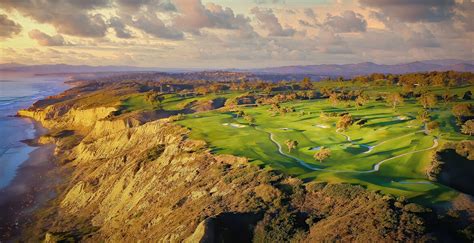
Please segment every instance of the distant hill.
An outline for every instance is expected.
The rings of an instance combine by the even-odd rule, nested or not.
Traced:
[[[35,65],[25,65],[13,63],[7,63],[5,64],[0,64],[0,72],[18,72],[39,74],[66,73],[89,73],[112,72],[124,72],[147,71],[176,72],[188,71],[183,69],[159,68],[140,67],[130,66],[99,66],[79,65],[57,64]]]
[[[333,76],[343,76],[348,77],[358,75],[364,75],[374,73],[386,73],[399,74],[416,72],[439,71],[445,71],[449,70],[465,72],[474,72],[474,60],[467,60],[445,59],[443,60],[429,60],[389,65],[367,62],[352,64],[332,64],[310,65],[287,66],[251,69],[227,69],[227,71],[238,72],[247,72],[273,79],[273,75],[277,80],[284,76],[291,79],[291,77],[298,78],[305,75],[318,79],[322,77]],[[98,66],[57,64],[45,65],[26,65],[15,63],[0,64],[0,72],[18,72],[40,74],[65,73],[69,74],[86,73],[146,72],[166,72],[171,73],[196,72],[203,71],[206,69],[164,68],[158,68],[127,66]]]
[[[0,70],[3,69],[15,68],[16,67],[24,66],[24,65],[17,63],[2,63],[4,64],[0,64]]]
[[[315,75],[338,76],[347,76],[362,75],[374,73],[387,73],[398,74],[418,72],[437,71],[445,71],[449,70],[465,72],[474,72],[474,61],[456,60],[451,59],[447,60],[438,60],[422,61],[390,65],[378,64],[368,62],[353,64],[328,64],[318,65],[296,66],[287,66],[256,69],[246,70],[258,74],[304,74]]]

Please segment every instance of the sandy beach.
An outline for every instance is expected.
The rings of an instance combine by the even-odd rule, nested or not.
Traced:
[[[56,166],[53,155],[55,146],[53,143],[46,145],[42,145],[33,149],[29,154],[27,160],[21,164],[17,171],[17,174],[11,183],[6,187],[0,190],[0,241],[5,240],[12,240],[19,236],[20,230],[35,218],[32,216],[35,209],[39,208],[55,195],[55,186],[59,178],[55,173],[54,169]],[[46,131],[40,124],[35,122],[36,138]]]

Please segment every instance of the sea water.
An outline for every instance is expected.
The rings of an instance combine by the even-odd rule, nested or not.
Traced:
[[[34,138],[35,134],[35,129],[33,123],[30,119],[14,117],[19,109],[27,108],[36,101],[51,95],[59,93],[68,87],[64,82],[64,77],[22,75],[16,74],[0,73],[0,189],[6,187],[15,178],[18,168],[28,159],[29,155],[35,148],[28,146],[20,141]]]

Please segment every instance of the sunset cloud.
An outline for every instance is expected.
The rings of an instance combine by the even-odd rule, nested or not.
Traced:
[[[253,13],[263,29],[267,30],[269,36],[291,36],[295,34],[296,30],[290,27],[284,28],[283,28],[278,19],[275,15],[271,9],[264,9],[256,7],[251,10],[252,15]]]
[[[336,32],[344,33],[345,32],[365,32],[367,27],[367,22],[362,15],[359,14],[352,11],[345,11],[339,16],[328,15],[323,25],[333,29]]]
[[[94,60],[103,60],[101,64],[132,63],[139,66],[244,67],[301,64],[340,63],[372,61],[379,63],[393,63],[425,59],[446,58],[471,59],[474,55],[472,47],[474,36],[474,5],[472,1],[436,0],[420,0],[408,1],[396,0],[296,1],[250,0],[233,1],[223,0],[88,0],[84,1],[68,0],[21,0],[3,0],[0,7],[0,36],[3,50],[15,50],[1,53],[0,62],[28,60],[27,56],[34,56],[28,49],[34,49],[47,54],[42,62],[53,61],[80,64],[88,57]],[[71,58],[69,52],[85,58]],[[41,62],[41,58],[35,56],[35,61]],[[53,45],[56,51],[48,50]]]
[[[437,22],[449,19],[454,15],[455,1],[453,0],[411,0],[407,1],[403,0],[360,0],[360,3],[365,6],[372,7],[380,10],[383,14],[403,21],[412,22]]]
[[[15,35],[20,33],[22,29],[21,25],[18,24],[12,20],[8,18],[8,16],[4,14],[0,14],[0,38],[9,38],[14,36]]]
[[[36,40],[39,45],[44,46],[58,46],[69,45],[69,44],[61,35],[57,35],[51,36],[36,29],[32,30],[28,34],[30,38]]]

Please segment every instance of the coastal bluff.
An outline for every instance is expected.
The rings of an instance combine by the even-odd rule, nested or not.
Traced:
[[[73,106],[74,102],[80,102],[80,97],[67,102],[53,102],[41,108],[35,107],[19,111],[18,115],[32,118],[42,123],[50,132],[43,137],[43,142],[52,142],[57,145],[56,154],[60,163],[58,169],[64,172],[64,177],[55,199],[46,207],[38,210],[33,224],[28,226],[23,237],[50,242],[69,240],[89,242],[105,241],[120,242],[140,241],[149,242],[216,242],[222,240],[266,242],[271,241],[283,242],[292,240],[298,242],[331,241],[412,241],[422,239],[430,240],[431,234],[427,228],[429,211],[417,205],[369,191],[359,186],[311,182],[307,183],[274,170],[249,163],[248,159],[224,154],[216,154],[204,141],[190,139],[189,130],[174,123],[171,118],[140,120],[140,114],[110,118],[118,107],[106,106],[82,108]]]

